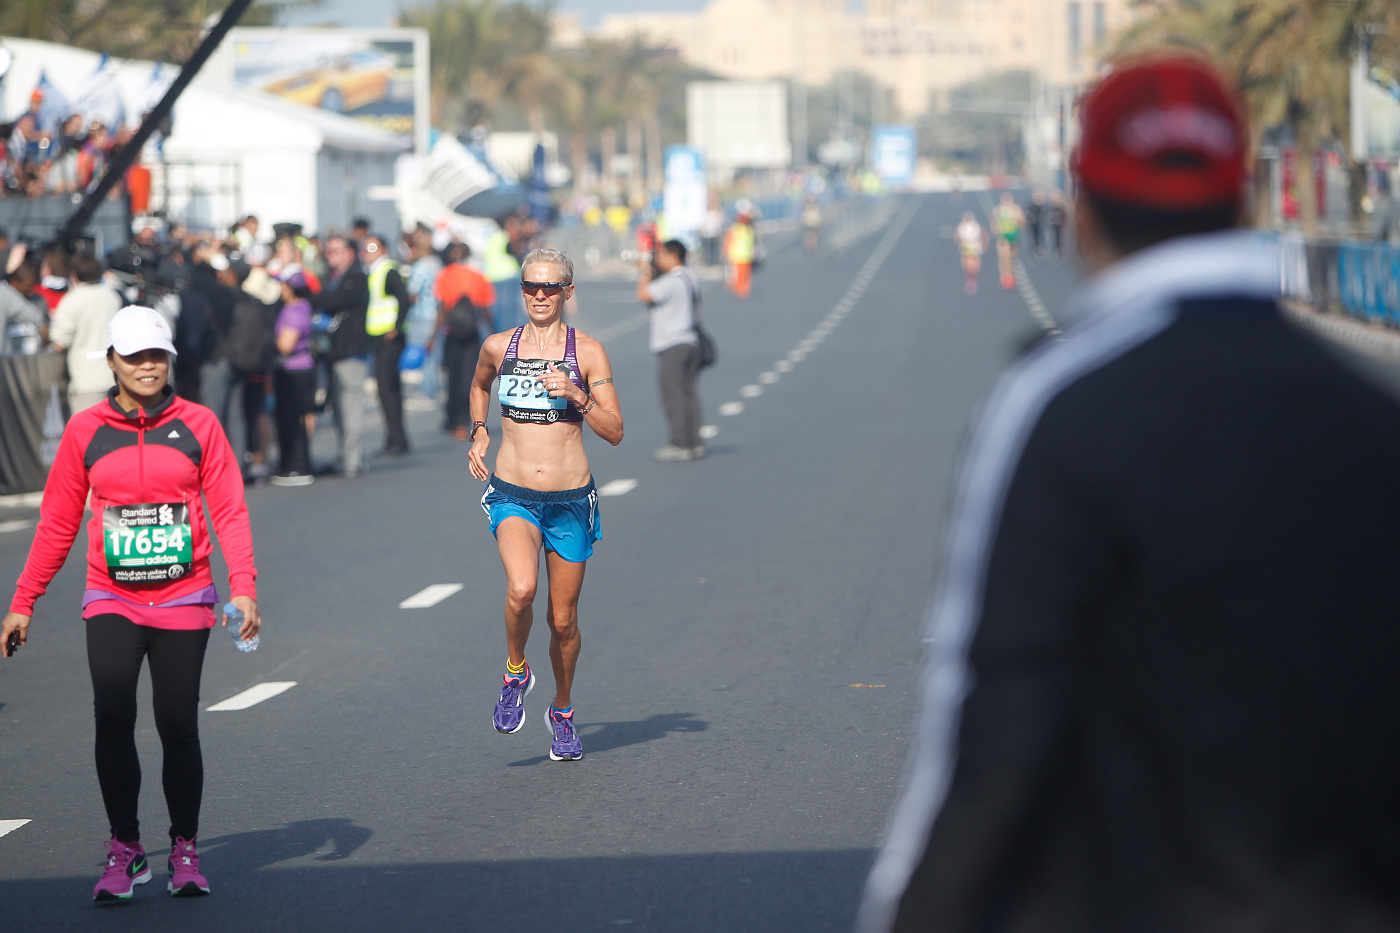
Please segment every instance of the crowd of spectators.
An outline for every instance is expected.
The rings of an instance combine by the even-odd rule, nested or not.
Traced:
[[[125,304],[145,304],[165,315],[175,335],[174,391],[211,409],[241,450],[247,481],[299,487],[331,472],[353,478],[366,470],[364,418],[374,392],[383,415],[387,440],[377,456],[398,457],[410,451],[403,410],[444,410],[443,431],[464,439],[470,418],[466,400],[480,340],[490,331],[519,324],[524,307],[517,284],[498,292],[476,266],[468,245],[455,239],[435,250],[432,230],[422,226],[395,239],[375,233],[361,220],[348,234],[306,235],[298,224],[276,223],[268,237],[256,217],[248,216],[220,236],[139,222],[131,242],[102,259],[54,246],[38,250],[0,238],[4,277],[0,287],[0,355],[64,353],[69,413],[102,402],[113,381],[105,360],[107,321]],[[337,428],[338,454],[335,463],[312,464],[310,439],[327,408]],[[497,271],[530,245],[506,239],[493,263]]]
[[[130,143],[133,129],[123,122],[111,127],[80,113],[66,113],[44,107],[44,90],[35,89],[29,109],[15,120],[0,125],[0,196],[40,197],[44,195],[91,192],[106,173],[106,166]],[[151,179],[150,171],[138,164],[128,169],[122,180],[134,212],[143,214],[149,206]]]

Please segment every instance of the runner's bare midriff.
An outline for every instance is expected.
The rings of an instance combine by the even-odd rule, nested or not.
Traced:
[[[504,482],[539,491],[556,491],[581,488],[589,483],[591,472],[582,441],[582,424],[559,422],[551,424],[518,423],[503,418],[501,444],[494,466],[494,474]]]

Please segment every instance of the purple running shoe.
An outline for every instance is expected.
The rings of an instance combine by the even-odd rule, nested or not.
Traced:
[[[95,887],[93,897],[94,901],[101,905],[119,903],[131,899],[135,886],[150,881],[152,876],[143,848],[139,843],[126,843],[113,839],[105,843],[108,853],[104,874]]]
[[[173,842],[168,864],[169,872],[168,891],[171,896],[180,897],[209,895],[210,891],[209,883],[199,870],[199,857],[195,848],[195,841],[177,837]]]
[[[580,741],[573,724],[573,711],[563,714],[551,707],[548,712],[547,722],[552,738],[550,753],[550,758],[555,761],[578,760],[582,758],[583,754]]]
[[[516,676],[508,673],[503,676],[503,687],[493,715],[493,723],[496,731],[507,734],[514,734],[522,728],[524,717],[523,700],[531,691],[535,683],[535,678],[527,663],[524,675]]]

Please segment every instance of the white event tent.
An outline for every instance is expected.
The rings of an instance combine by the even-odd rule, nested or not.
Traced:
[[[152,206],[158,208],[166,201],[169,216],[197,228],[225,228],[247,214],[257,215],[267,227],[276,222],[300,222],[309,233],[348,229],[353,217],[364,215],[379,229],[391,232],[399,226],[391,191],[395,181],[395,164],[406,148],[398,138],[346,117],[260,93],[196,78],[176,103],[171,136],[159,146],[147,145],[141,162],[153,172]],[[126,123],[134,127],[178,73],[178,66],[106,58],[96,53],[47,42],[0,37],[14,57],[0,94],[0,122],[13,120],[29,108],[31,94],[42,79],[77,108],[95,102],[110,111],[119,97]],[[387,189],[390,200],[369,197]],[[93,80],[101,67],[110,80]]]

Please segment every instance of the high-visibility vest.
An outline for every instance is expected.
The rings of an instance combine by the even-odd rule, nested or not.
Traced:
[[[370,298],[366,320],[366,332],[372,336],[382,336],[396,327],[399,311],[398,299],[386,293],[386,283],[389,270],[398,270],[398,264],[387,257],[381,259],[372,266],[368,278],[368,282]]]
[[[752,227],[744,223],[736,223],[730,228],[726,259],[734,263],[749,263],[753,261],[755,252],[754,233]]]
[[[509,238],[503,230],[498,229],[488,236],[483,255],[483,274],[488,281],[497,282],[518,278],[522,270],[518,262],[508,251]]]

